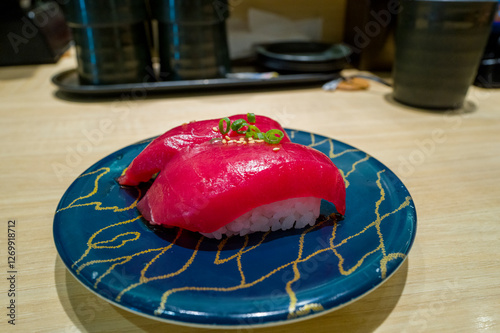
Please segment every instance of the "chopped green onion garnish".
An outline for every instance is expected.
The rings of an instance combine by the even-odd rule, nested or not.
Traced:
[[[247,125],[248,129],[246,133],[246,137],[248,138],[253,137],[258,133],[261,133],[260,129],[254,125]]]
[[[245,136],[250,137],[254,137],[256,133],[261,133],[260,129],[254,125],[248,125],[247,135]],[[249,134],[250,132],[250,136]]]
[[[261,132],[257,126],[253,125],[248,125],[248,130],[251,131],[258,133],[260,133]]]
[[[219,131],[222,135],[226,135],[231,130],[239,134],[245,134],[245,138],[254,138],[257,140],[262,140],[270,144],[276,144],[280,142],[285,135],[281,130],[276,129],[272,129],[266,132],[267,133],[262,133],[258,127],[254,125],[250,125],[249,123],[255,123],[256,119],[255,114],[251,113],[247,113],[248,122],[243,119],[237,119],[231,123],[230,119],[227,117],[220,119],[219,124]],[[218,138],[211,139],[211,144],[223,140]]]
[[[220,119],[219,124],[219,132],[223,135],[227,134],[230,130],[231,126],[231,122],[229,118],[225,117],[225,118]],[[226,128],[224,124],[224,122],[226,124]]]
[[[271,129],[265,133],[265,137],[264,140],[268,143],[272,144],[276,144],[279,143],[284,136],[284,133],[281,131],[277,129]]]
[[[263,133],[259,132],[258,132],[254,134],[254,138],[258,140],[265,140],[265,137]]]
[[[249,123],[253,123],[252,124],[256,122],[256,118],[254,113],[247,113],[247,118]]]
[[[231,125],[231,129],[239,134],[244,134],[248,131],[246,130],[241,130],[243,127],[248,126],[247,122],[243,119],[236,119]]]

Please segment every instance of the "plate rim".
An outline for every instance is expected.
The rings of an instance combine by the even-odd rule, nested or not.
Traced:
[[[317,312],[313,311],[306,315],[280,320],[267,321],[262,323],[246,324],[222,324],[218,323],[214,324],[191,322],[183,320],[177,320],[153,315],[122,304],[113,299],[101,295],[98,291],[93,289],[83,281],[75,275],[70,265],[61,254],[60,244],[56,240],[56,219],[57,213],[66,195],[79,177],[87,173],[104,160],[113,156],[118,155],[134,146],[150,142],[159,136],[155,136],[135,142],[114,151],[101,158],[86,169],[68,186],[58,203],[53,222],[53,238],[58,256],[61,260],[69,273],[82,285],[93,294],[111,304],[134,314],[160,322],[190,327],[214,329],[216,328],[227,329],[241,329],[270,327],[291,324],[328,314],[351,304],[366,296],[384,284],[396,273],[407,260],[413,246],[416,238],[418,222],[416,209],[414,200],[405,184],[401,180],[391,169],[370,154],[356,147],[339,140],[323,135],[307,131],[285,128],[287,134],[296,133],[300,133],[314,136],[318,138],[331,140],[366,154],[383,169],[390,172],[399,182],[410,198],[410,204],[411,210],[406,216],[410,215],[414,217],[411,230],[403,259],[388,271],[386,277],[381,279],[373,286],[347,301],[335,306],[327,308]],[[213,316],[214,321],[215,320],[220,317]]]

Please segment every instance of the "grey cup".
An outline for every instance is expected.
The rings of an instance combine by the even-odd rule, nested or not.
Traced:
[[[462,106],[468,90],[474,79],[491,28],[494,15],[498,2],[490,0],[471,1],[417,0],[401,0],[401,6],[396,33],[396,51],[393,71],[394,85],[393,98],[401,103],[417,107],[433,109],[454,109]]]

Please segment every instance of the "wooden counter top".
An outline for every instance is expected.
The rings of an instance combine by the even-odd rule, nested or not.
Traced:
[[[383,285],[365,297],[339,310],[294,324],[253,330],[262,332],[499,332],[500,323],[500,91],[471,88],[464,108],[454,112],[429,112],[402,106],[392,101],[390,88],[372,81],[370,90],[353,92],[346,91],[326,92],[317,87],[310,87],[264,91],[223,91],[195,94],[182,93],[146,96],[138,92],[110,98],[70,98],[60,93],[50,81],[52,75],[75,66],[73,57],[65,57],[58,64],[0,68],[0,176],[1,180],[0,217],[3,231],[0,237],[1,309],[0,332],[204,332],[209,330],[167,324],[142,317],[111,305],[87,290],[68,272],[58,255],[53,242],[52,227],[55,209],[62,195],[75,178],[96,161],[124,146],[161,133],[183,122],[250,112],[267,115],[281,122],[285,127],[313,132],[340,140],[369,153],[395,172],[409,189],[417,208],[418,232],[412,251],[402,267]],[[16,279],[15,284],[16,317],[14,326],[8,323],[9,290],[7,244],[8,220],[15,220]]]

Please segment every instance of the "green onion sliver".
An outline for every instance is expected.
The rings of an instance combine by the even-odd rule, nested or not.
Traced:
[[[227,134],[230,130],[231,126],[231,122],[229,118],[225,117],[225,118],[220,119],[219,124],[219,132],[223,135]],[[224,125],[225,123],[226,125],[226,126]]]
[[[272,144],[276,144],[279,143],[284,136],[284,133],[280,130],[276,129],[272,129],[268,131],[267,131],[264,136],[265,136],[264,140],[268,143]]]
[[[231,123],[230,119],[227,117],[220,119],[219,124],[219,131],[222,135],[226,135],[231,130],[232,130],[239,134],[245,134],[245,137],[248,138],[252,137],[258,140],[263,140],[267,143],[272,144],[278,144],[282,139],[286,135],[280,130],[276,129],[272,129],[266,132],[267,133],[262,133],[257,126],[248,124],[251,123],[255,123],[256,119],[255,114],[251,113],[247,113],[247,118],[248,122],[243,119],[238,119]],[[211,143],[214,143],[220,140],[212,140]]]
[[[247,113],[247,116],[248,122],[252,124],[256,122],[256,117],[254,113]]]
[[[257,127],[254,125],[247,125],[248,129],[246,133],[246,137],[248,138],[253,137],[255,138],[255,136],[257,133],[261,133],[261,132],[258,127]]]
[[[236,119],[231,125],[231,129],[239,134],[245,134],[246,132],[246,130],[241,130],[243,127],[248,126],[247,122],[243,119]]]
[[[253,136],[256,140],[265,140],[265,135],[259,131],[260,132],[255,132]]]
[[[253,125],[248,125],[248,130],[251,131],[256,132],[254,133],[259,133],[261,132],[257,126]]]

